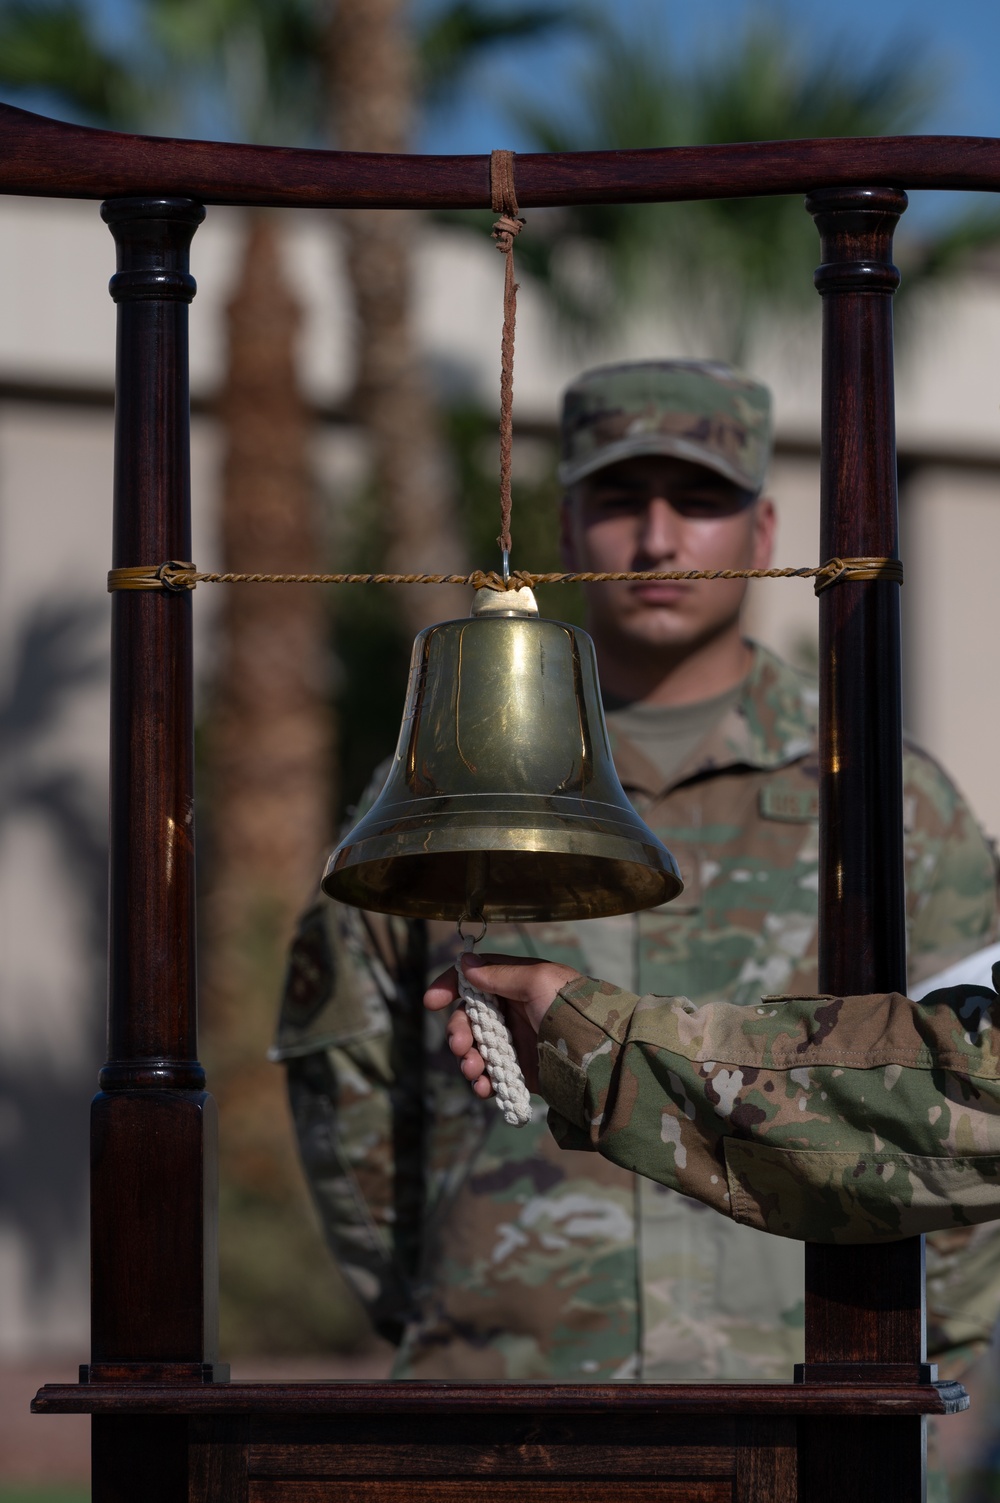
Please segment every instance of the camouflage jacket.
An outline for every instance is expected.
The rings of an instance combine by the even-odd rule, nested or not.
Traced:
[[[859,996],[763,997],[755,1009],[715,1001],[696,1007],[685,999],[635,996],[610,983],[582,976],[562,990],[544,1018],[539,1037],[540,1085],[554,1134],[567,1148],[595,1147],[614,1162],[705,1203],[734,1221],[777,1236],[826,1243],[868,1243],[972,1226],[1000,1219],[1000,996],[986,987],[961,986],[932,991],[919,1003],[895,993]]]
[[[547,1129],[542,1102],[530,1127],[514,1131],[472,1094],[444,1046],[442,1015],[423,1015],[418,1000],[426,978],[451,962],[456,944],[452,929],[357,913],[323,899],[304,915],[292,952],[275,1053],[287,1062],[291,1100],[303,1162],[331,1247],[379,1329],[402,1338],[397,1376],[473,1378],[787,1379],[802,1352],[803,1258],[801,1243],[760,1233],[592,1152],[561,1152]],[[555,959],[637,994],[657,993],[756,1008],[763,993],[812,993],[816,987],[817,795],[814,686],[760,648],[744,694],[667,786],[635,746],[616,740],[615,762],[628,795],[678,858],[686,890],[662,909],[586,923],[491,927],[488,948]],[[927,976],[997,933],[994,861],[960,795],[930,758],[908,749],[905,760],[905,835],[911,977]],[[933,1346],[956,1357],[986,1340],[1000,1302],[1000,1241],[971,1254],[990,1230],[963,1231],[931,1258]]]

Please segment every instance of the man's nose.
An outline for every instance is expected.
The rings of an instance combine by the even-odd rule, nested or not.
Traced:
[[[645,508],[640,536],[640,547],[646,557],[659,560],[673,557],[678,549],[680,517],[665,497],[654,497]]]

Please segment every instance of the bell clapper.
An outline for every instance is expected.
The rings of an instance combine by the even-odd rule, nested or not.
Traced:
[[[526,1126],[532,1119],[531,1099],[514,1048],[510,1032],[495,997],[474,987],[468,980],[459,964],[457,969],[459,993],[463,1001],[477,1046],[484,1060],[487,1072],[495,1093],[496,1102],[507,1124],[516,1127]],[[464,953],[472,953],[486,931],[486,921],[481,919],[482,931],[476,938],[463,934],[461,919],[457,929],[464,942]]]

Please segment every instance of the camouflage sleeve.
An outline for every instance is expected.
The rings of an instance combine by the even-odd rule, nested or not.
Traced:
[[[896,993],[860,997],[764,998],[756,1009],[718,1001],[695,1007],[684,999],[637,997],[603,982],[581,977],[562,991],[544,1019],[539,1039],[540,1090],[550,1104],[552,1130],[564,1147],[594,1147],[608,1158],[757,1229],[800,1240],[843,1243],[891,1240],[943,1228],[966,1227],[1000,1217],[1000,1032],[1000,997],[986,988],[967,986],[944,989],[916,1003]]]
[[[970,808],[945,771],[930,756],[909,745],[904,752],[904,845],[907,889],[908,973],[912,985],[998,938],[997,854],[980,830]],[[929,1352],[946,1376],[958,1376],[986,1348],[1000,1305],[1000,1224],[931,1233],[927,1245],[927,1307]]]
[[[286,1066],[291,1111],[303,1168],[330,1249],[379,1333],[394,1341],[400,1338],[409,1306],[409,1277],[415,1258],[412,1242],[420,1219],[410,1203],[422,1194],[422,1165],[398,1164],[408,1150],[398,1151],[401,1140],[419,1152],[422,1137],[408,1120],[417,1108],[411,1092],[396,1084],[397,1016],[410,1010],[396,1006],[406,989],[405,958],[412,949],[412,938],[402,921],[372,918],[322,898],[303,915],[291,947],[276,1041],[270,1057]]]
[[[931,975],[998,938],[997,854],[980,830],[971,809],[943,769],[931,757],[909,745],[904,754],[904,847],[906,866],[909,977],[911,984]]]
[[[1000,1302],[997,1271],[1000,1264],[1000,1220],[973,1226],[956,1226],[928,1237],[926,1255],[927,1329],[928,1359],[939,1363],[942,1378],[957,1378],[981,1356],[991,1341]]]

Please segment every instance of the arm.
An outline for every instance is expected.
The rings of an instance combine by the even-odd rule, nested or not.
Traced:
[[[379,1333],[398,1341],[408,1311],[410,1281],[418,1258],[422,1215],[423,1163],[421,1074],[423,1058],[419,997],[424,981],[423,927],[361,914],[322,899],[302,916],[290,952],[277,1039],[270,1057],[285,1064],[291,1110],[304,1171],[331,1251]]]
[[[928,755],[909,745],[904,752],[904,840],[908,941],[908,969],[910,986],[932,976],[957,960],[993,942],[998,936],[997,873],[996,852],[980,831],[972,811],[945,771]]]
[[[913,986],[974,951],[993,942],[997,936],[997,886],[996,853],[980,831],[972,811],[945,771],[930,756],[911,746],[904,747],[904,848],[906,872],[909,984]],[[976,1226],[954,1226],[928,1235],[926,1251],[928,1356],[940,1363],[944,1376],[957,1377],[987,1346],[1000,1306],[1000,1220]]]
[[[683,999],[637,997],[589,977],[561,976],[562,967],[487,965],[475,970],[476,983],[512,999],[523,1026],[537,1028],[539,1088],[551,1105],[551,1128],[564,1147],[587,1147],[760,1230],[804,1240],[842,1242],[892,1240],[925,1231],[988,1221],[1000,1215],[1000,1037],[1000,997],[971,986],[937,992],[918,1004],[897,994],[864,997],[766,999],[757,1009],[712,1002],[697,1009]],[[470,1079],[480,1075],[458,1013],[452,1023],[452,1045]],[[444,977],[428,994],[428,1006],[440,1006],[450,983]]]

